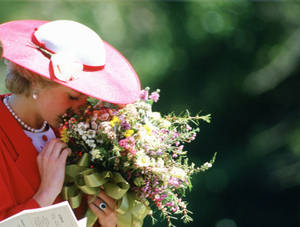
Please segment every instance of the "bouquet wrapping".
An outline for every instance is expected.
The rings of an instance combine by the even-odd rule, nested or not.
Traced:
[[[67,161],[65,182],[62,193],[64,198],[69,201],[72,208],[76,208],[80,206],[83,194],[97,195],[100,189],[117,201],[118,227],[141,227],[145,216],[150,215],[155,221],[154,214],[158,213],[168,220],[168,226],[173,226],[172,219],[180,215],[184,222],[192,221],[187,208],[187,204],[183,199],[187,190],[192,188],[191,175],[209,169],[213,164],[215,157],[198,167],[188,161],[187,153],[184,149],[184,144],[194,140],[199,129],[198,124],[200,120],[210,122],[210,115],[200,116],[190,116],[188,111],[184,114],[177,116],[173,113],[163,116],[158,112],[152,111],[152,104],[159,100],[159,89],[149,94],[149,87],[142,91],[139,101],[131,104],[120,106],[89,99],[77,114],[70,110],[60,118],[62,123],[60,129],[61,139],[69,145],[72,150],[72,154]],[[98,219],[89,208],[86,213],[88,220],[88,227],[92,226]]]

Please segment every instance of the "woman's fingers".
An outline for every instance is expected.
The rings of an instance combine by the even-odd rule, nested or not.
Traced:
[[[104,212],[98,208],[98,206],[93,203],[90,203],[89,206],[90,209],[95,213],[98,218],[101,218],[104,214]]]
[[[39,168],[40,174],[43,174],[44,170],[46,165],[49,164],[49,160],[51,156],[52,151],[55,144],[59,140],[55,139],[52,139],[45,145],[42,151],[43,152],[40,152],[37,158],[37,160]]]
[[[112,208],[104,201],[98,197],[97,197],[90,203],[97,207],[97,210],[98,208],[101,212],[108,213],[112,212]]]
[[[105,202],[100,198],[98,197],[89,196],[88,198],[89,204],[88,204],[90,209],[97,215],[99,222],[100,225],[103,226],[110,226],[115,227],[117,222],[117,218],[116,211],[113,209]]]
[[[40,204],[45,205],[50,205],[55,199],[60,192],[62,188],[65,175],[65,167],[67,156],[71,153],[71,149],[67,147],[67,145],[58,139],[54,139],[48,142],[43,149],[43,151],[39,154],[37,159],[39,171],[41,179],[41,183],[37,193],[37,198],[40,198],[39,195],[47,195],[42,197],[47,199],[39,199]]]
[[[64,165],[65,165],[67,158],[67,157],[71,155],[71,149],[69,148],[65,148],[61,151],[60,158],[59,156],[60,161],[62,161]]]
[[[67,145],[61,141],[58,141],[54,144],[53,149],[51,156],[55,159],[57,159],[61,154],[66,147],[67,149]]]
[[[53,139],[51,140],[47,143],[46,144],[44,147],[42,152],[40,153],[44,156],[50,156],[52,151],[53,151],[53,148],[55,144],[60,140],[58,139]]]
[[[46,161],[50,159],[55,160],[59,157],[64,149],[68,146],[59,139],[53,139],[47,143],[43,149],[42,153],[41,151],[42,159],[43,157]]]

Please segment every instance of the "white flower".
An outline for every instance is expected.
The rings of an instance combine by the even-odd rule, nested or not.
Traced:
[[[160,123],[161,127],[165,128],[169,128],[171,126],[171,122],[165,119],[161,119]]]
[[[158,176],[159,176],[164,179],[166,178],[168,179],[167,169],[165,168],[155,167],[151,169],[152,172]]]
[[[210,168],[212,167],[212,164],[208,162],[204,163],[204,165],[205,167]]]
[[[159,140],[160,138],[154,135],[149,135],[146,129],[141,128],[136,134],[138,138],[140,143],[146,145],[147,145],[150,150],[159,150],[162,145],[161,141]]]
[[[186,178],[186,173],[182,168],[172,167],[171,172],[170,170],[170,175],[173,177],[177,178],[181,180],[185,180]]]
[[[150,112],[149,115],[153,120],[157,120],[156,121],[161,119],[161,114],[158,112]]]
[[[102,144],[104,141],[101,139],[97,139],[96,142],[100,144]]]
[[[139,138],[142,143],[146,143],[147,145],[147,142],[151,140],[151,136],[149,136],[149,134],[146,129],[145,127],[141,126],[140,126],[138,130],[137,134]]]
[[[80,122],[77,126],[77,127],[73,129],[76,131],[81,135],[83,135],[88,128],[89,128],[89,124],[88,123]]]
[[[98,126],[96,122],[94,121],[91,122],[91,127],[93,130],[97,130]]]
[[[90,152],[90,153],[92,157],[93,158],[91,158],[93,162],[95,159],[102,160],[103,156],[102,158],[101,153],[99,149],[92,149]]]
[[[151,111],[151,105],[149,103],[141,102],[135,102],[137,103],[133,104],[137,106],[137,109],[142,109],[146,111],[146,112]]]
[[[158,168],[163,168],[164,166],[164,160],[162,158],[158,158],[156,165]]]
[[[123,165],[125,166],[123,167],[129,167],[130,165],[131,164],[127,161],[126,162],[125,161]]]
[[[87,133],[88,138],[94,138],[96,136],[96,132],[93,130],[88,130]]]
[[[89,139],[84,142],[88,143],[86,144],[92,148],[95,148],[96,146],[95,141],[91,139]]]
[[[206,162],[200,167],[204,170],[206,170],[212,167],[212,164],[208,162]]]
[[[136,164],[140,167],[146,167],[150,165],[151,163],[150,157],[143,152],[139,151],[138,153],[137,151],[136,158]]]
[[[107,138],[112,139],[110,140],[114,140],[116,137],[116,133],[115,135],[114,129],[110,124],[109,122],[101,122],[99,125],[98,130],[101,130],[105,135],[106,133]]]
[[[97,129],[103,129],[105,131],[111,131],[112,129],[112,128],[109,122],[105,121],[106,122],[102,122],[99,124],[99,128]]]
[[[133,104],[127,104],[124,109],[124,113],[125,113],[131,118],[136,118],[138,115],[138,113],[135,105]]]
[[[156,199],[160,199],[160,195],[159,194],[155,194],[154,198]]]

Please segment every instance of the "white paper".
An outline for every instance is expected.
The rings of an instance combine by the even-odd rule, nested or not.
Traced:
[[[67,201],[63,202],[46,207],[40,208],[35,209],[25,210],[0,222],[0,227],[86,227],[86,218],[82,219],[78,222],[72,210]]]
[[[86,227],[87,223],[87,218],[83,218],[78,221],[78,226],[81,227]]]

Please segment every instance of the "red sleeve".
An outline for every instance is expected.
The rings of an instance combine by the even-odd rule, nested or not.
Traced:
[[[31,198],[21,204],[17,204],[17,203],[13,194],[12,189],[13,186],[10,183],[10,177],[7,171],[7,163],[6,163],[4,158],[3,153],[5,149],[5,146],[1,140],[0,141],[0,221],[23,210],[28,209],[38,208],[41,206],[32,198]],[[22,187],[22,185],[19,186]]]
[[[6,209],[1,209],[0,212],[0,221],[9,217],[24,210],[29,209],[40,208],[39,204],[32,198],[22,204],[17,205],[12,207],[10,207]]]
[[[41,206],[32,198],[30,199],[21,204],[16,204],[13,197],[12,196],[8,186],[5,179],[4,172],[5,171],[0,171],[0,216],[0,220],[2,220],[23,210],[28,209],[38,208]]]

